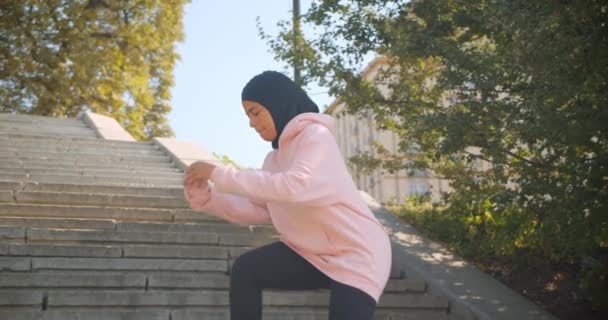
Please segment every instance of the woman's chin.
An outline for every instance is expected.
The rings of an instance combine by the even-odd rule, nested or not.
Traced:
[[[274,140],[274,137],[270,137],[265,135],[260,135],[260,136],[264,141],[271,142]]]

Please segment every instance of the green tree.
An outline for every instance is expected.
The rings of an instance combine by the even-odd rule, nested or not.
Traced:
[[[239,163],[237,163],[226,155],[221,155],[217,153],[213,152],[212,154],[215,159],[222,162],[222,163],[226,165],[230,165],[238,169],[239,169],[243,168],[237,164]]]
[[[182,22],[183,8],[187,0],[123,0],[119,1],[99,0],[12,0],[0,2],[0,112],[27,113],[59,117],[76,115],[79,111],[88,110],[113,117],[120,123],[137,139],[144,139],[156,136],[172,136],[172,131],[165,116],[170,110],[170,89],[173,84],[173,68],[178,55],[175,50],[175,44],[183,38]]]
[[[480,250],[498,255],[508,255],[524,249],[534,255],[554,261],[580,261],[581,257],[608,245],[608,5],[605,1],[517,0],[417,0],[407,1],[385,0],[326,0],[313,3],[302,22],[313,30],[305,40],[303,78],[329,88],[331,94],[347,103],[349,112],[363,114],[371,110],[379,128],[394,131],[400,138],[400,152],[416,147],[421,151],[409,166],[431,169],[451,180],[454,191],[444,197],[448,212],[468,224],[471,244],[477,243]],[[394,170],[407,166],[402,153],[390,155],[380,148],[373,154],[365,154],[353,160]],[[360,78],[360,69],[370,55],[382,54],[388,58],[389,64],[372,83]],[[290,61],[288,27],[268,43],[279,59]],[[481,159],[490,162],[493,169],[480,172],[474,164]],[[383,85],[389,89],[384,94],[377,89]],[[470,152],[473,146],[480,152]]]

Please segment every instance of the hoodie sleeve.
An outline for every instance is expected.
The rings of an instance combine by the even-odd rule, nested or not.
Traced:
[[[329,205],[337,202],[336,179],[336,174],[340,174],[339,164],[343,165],[343,161],[332,133],[325,127],[321,125],[310,125],[300,133],[292,143],[297,143],[297,153],[289,167],[283,171],[275,173],[264,171],[240,171],[231,167],[218,167],[213,172],[211,178],[217,188],[223,192],[234,194],[266,202],[298,203],[317,206]]]
[[[233,223],[242,225],[267,224],[271,223],[270,215],[265,205],[254,202],[246,198],[240,196],[222,193],[215,191],[213,187],[209,186],[201,188],[191,186],[186,188],[185,195],[187,200],[191,208],[195,211],[203,211],[210,214]]]

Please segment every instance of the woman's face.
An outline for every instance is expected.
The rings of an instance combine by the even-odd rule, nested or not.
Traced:
[[[276,138],[277,134],[274,122],[270,113],[264,106],[256,102],[246,100],[241,102],[246,113],[249,118],[250,127],[254,128],[263,139],[270,142]]]

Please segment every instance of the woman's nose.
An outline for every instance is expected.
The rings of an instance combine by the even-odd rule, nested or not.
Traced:
[[[250,119],[249,124],[252,129],[253,128],[255,127],[253,119],[250,118],[249,121]]]

